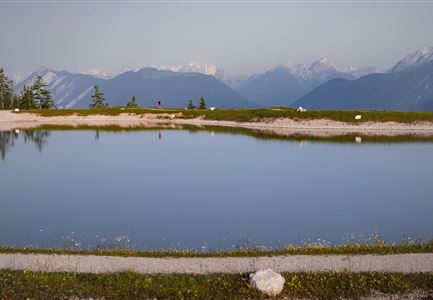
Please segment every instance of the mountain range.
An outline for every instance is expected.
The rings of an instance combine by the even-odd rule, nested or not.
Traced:
[[[295,106],[301,106],[308,109],[359,109],[411,111],[433,111],[433,47],[422,49],[408,55],[403,59],[395,64],[388,72],[381,74],[373,74],[367,75],[355,80],[349,80],[341,78],[334,79],[327,82],[303,96],[292,105]]]
[[[89,105],[94,84],[98,84],[104,93],[110,105],[124,105],[132,95],[136,96],[140,106],[154,106],[157,100],[162,100],[165,107],[184,107],[189,99],[196,101],[203,95],[210,106],[225,107],[250,107],[283,105],[296,107],[301,106],[308,109],[383,109],[408,111],[417,110],[433,110],[433,47],[420,49],[408,55],[386,72],[373,67],[339,69],[328,59],[322,58],[310,63],[281,65],[261,73],[248,76],[233,76],[213,65],[194,62],[184,66],[157,66],[147,67],[134,71],[129,71],[119,74],[108,74],[95,69],[80,73],[74,73],[66,71],[57,71],[44,68],[38,69],[15,87],[16,92],[21,90],[24,84],[29,85],[37,74],[42,75],[52,93],[57,107],[85,107]]]
[[[42,76],[53,96],[53,100],[58,107],[69,108],[89,107],[94,85],[98,85],[103,92],[109,104],[115,106],[125,105],[128,100],[135,95],[140,106],[155,106],[156,101],[161,100],[164,107],[186,107],[189,98],[197,102],[203,95],[210,105],[226,108],[237,107],[255,107],[256,105],[211,75],[193,72],[178,72],[167,70],[159,70],[155,68],[146,67],[136,71],[128,71],[112,78],[104,78],[83,74],[76,74],[65,71],[58,71],[47,69],[40,69],[31,74],[14,88],[18,92],[26,85],[30,85],[37,74]]]
[[[237,88],[238,92],[254,102],[264,106],[270,106],[289,105],[318,86],[334,78],[356,79],[355,75],[338,70],[327,58],[322,58],[309,64],[301,64],[295,65],[279,66],[262,74],[256,75],[250,78],[246,81],[240,84]]]

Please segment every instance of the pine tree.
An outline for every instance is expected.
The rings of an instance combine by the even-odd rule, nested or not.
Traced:
[[[99,86],[98,85],[94,85],[94,94],[90,97],[92,97],[92,101],[89,107],[92,108],[100,108],[109,106],[105,103],[105,101],[104,94],[99,90]]]
[[[3,69],[4,68],[0,68],[0,110],[11,109],[14,107],[14,103],[15,97],[13,90],[13,81],[8,79]]]
[[[34,100],[33,95],[32,88],[25,85],[24,85],[20,95],[15,106],[16,107],[22,109],[35,109],[38,107],[37,106]]]
[[[56,108],[56,107],[52,99],[52,97],[50,91],[46,89],[44,89],[41,91],[42,97],[40,104],[40,108],[43,109],[51,109]]]
[[[194,109],[197,107],[194,105],[192,100],[189,100],[187,108],[190,109]]]
[[[127,102],[126,106],[132,108],[138,107],[138,105],[136,101],[136,97],[134,96],[132,96],[131,100],[128,102]]]
[[[52,100],[52,98],[51,94],[48,89],[46,89],[47,85],[43,80],[42,76],[38,75],[35,79],[33,84],[31,88],[33,101],[38,109],[48,109],[55,108],[55,104]]]
[[[203,96],[202,98],[201,96],[199,104],[199,109],[206,109],[206,102]]]
[[[43,80],[41,75],[37,75],[37,76],[34,80],[33,84],[31,87],[32,94],[32,98],[37,108],[40,108],[41,106],[42,98],[42,94],[41,92],[42,90],[46,85]]]

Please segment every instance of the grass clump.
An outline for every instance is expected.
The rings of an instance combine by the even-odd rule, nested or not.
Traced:
[[[204,252],[196,250],[180,249],[139,250],[129,249],[123,249],[101,248],[93,250],[89,250],[70,248],[45,248],[4,246],[0,247],[0,253],[21,253],[28,254],[32,253],[51,254],[67,254],[90,255],[116,256],[131,257],[248,257],[267,256],[290,255],[357,255],[376,254],[380,255],[410,253],[433,253],[433,241],[422,243],[393,244],[380,241],[372,244],[361,243],[347,244],[339,246],[320,245],[298,246],[288,246],[283,248],[273,249],[249,248],[241,248],[230,250],[212,250]]]
[[[423,291],[427,294],[431,294],[433,290],[433,274],[413,274],[385,273],[381,272],[373,273],[355,273],[333,272],[327,273],[311,273],[289,274],[284,274],[286,281],[284,289],[284,294],[288,296],[315,299],[334,299],[345,298],[350,299],[369,296],[377,293],[397,295],[417,291]]]
[[[75,297],[82,298],[129,299],[149,299],[153,298],[164,299],[263,299],[266,297],[253,289],[248,280],[248,274],[172,275],[142,275],[134,273],[101,274],[47,273],[28,271],[14,271],[2,270],[0,274],[0,299],[61,299]],[[355,298],[363,296],[368,296],[378,292],[386,294],[398,294],[423,291],[426,295],[431,295],[433,288],[433,274],[362,273],[328,272],[330,273],[289,273],[281,274],[287,279],[281,297],[320,299]]]

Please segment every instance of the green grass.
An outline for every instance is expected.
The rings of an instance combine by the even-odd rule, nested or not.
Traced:
[[[302,113],[298,113],[295,109],[281,107],[277,108],[245,109],[217,109],[213,111],[207,110],[187,110],[175,108],[170,109],[138,108],[131,108],[109,107],[110,108],[90,109],[70,109],[48,110],[24,110],[17,113],[34,113],[46,117],[76,115],[82,116],[95,115],[104,115],[115,116],[124,113],[139,115],[145,114],[182,113],[182,117],[187,119],[201,117],[207,120],[234,121],[242,122],[263,121],[268,121],[281,118],[289,118],[295,120],[308,120],[325,119],[359,124],[365,122],[393,122],[410,123],[426,121],[433,122],[433,112],[406,112],[384,111],[338,110],[340,111],[322,110],[313,110]],[[358,121],[354,120],[354,116],[358,114],[362,114],[362,120]]]
[[[0,253],[34,253],[57,254],[102,255],[112,256],[139,257],[235,257],[258,256],[297,255],[321,255],[344,254],[356,254],[360,255],[369,254],[376,254],[381,255],[390,254],[413,253],[433,253],[433,241],[422,243],[417,243],[393,244],[380,241],[373,243],[357,243],[338,246],[310,245],[312,246],[288,246],[283,248],[273,249],[241,248],[230,250],[223,250],[202,252],[194,250],[180,249],[143,250],[125,249],[106,249],[102,248],[94,250],[73,249],[65,248],[52,248],[20,247],[4,246],[0,247]]]
[[[264,299],[265,296],[256,291],[249,283],[247,274],[239,274],[229,275],[223,274],[201,275],[141,275],[134,273],[100,274],[46,273],[27,271],[14,271],[2,270],[0,274],[0,299],[63,299],[68,297],[118,299]],[[283,274],[286,281],[281,297],[290,297],[318,299],[356,298],[370,295],[376,292],[388,294],[401,294],[416,291],[422,291],[431,295],[433,288],[433,274],[361,273],[328,272],[330,273],[317,273]]]

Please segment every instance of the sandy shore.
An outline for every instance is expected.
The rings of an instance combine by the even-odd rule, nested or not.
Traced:
[[[108,126],[112,125],[126,128],[135,127],[150,127],[163,124],[170,124],[176,126],[186,125],[203,126],[217,126],[253,129],[277,135],[292,135],[296,134],[316,136],[335,136],[349,134],[356,134],[378,136],[416,135],[425,136],[433,136],[433,123],[429,122],[425,122],[412,124],[405,123],[387,122],[380,123],[370,122],[354,124],[322,119],[318,120],[298,121],[286,118],[259,122],[244,122],[224,121],[206,120],[201,118],[191,119],[182,119],[179,114],[169,114],[165,113],[157,114],[148,114],[138,115],[125,113],[115,116],[100,115],[82,116],[73,115],[67,116],[45,117],[27,113],[15,113],[8,111],[0,111],[0,131],[6,131],[16,129],[28,129],[35,128],[46,125],[55,125],[78,126],[82,125],[91,126]]]

